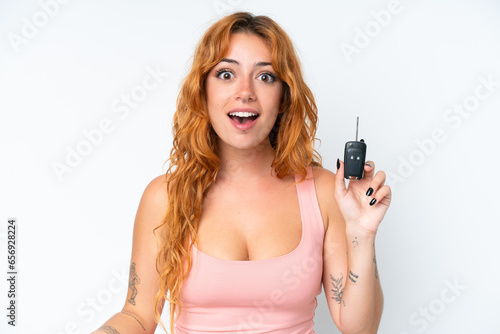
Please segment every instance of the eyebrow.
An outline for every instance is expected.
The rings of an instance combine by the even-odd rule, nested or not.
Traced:
[[[232,63],[233,64],[240,65],[239,62],[233,59],[223,58],[220,62]],[[272,63],[268,62],[259,62],[255,65],[258,66],[272,66]]]

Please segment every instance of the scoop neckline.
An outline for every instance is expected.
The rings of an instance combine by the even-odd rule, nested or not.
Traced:
[[[276,261],[287,257],[291,256],[298,251],[301,247],[303,243],[305,230],[303,213],[300,192],[299,187],[299,183],[296,183],[296,188],[299,206],[300,215],[301,221],[301,236],[300,240],[298,244],[294,249],[287,253],[282,255],[266,259],[254,260],[229,260],[221,259],[206,253],[201,250],[193,243],[193,246],[199,254],[218,262],[231,263],[259,263]]]

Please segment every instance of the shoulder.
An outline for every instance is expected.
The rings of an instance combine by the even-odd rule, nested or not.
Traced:
[[[339,214],[340,214],[334,194],[335,190],[336,174],[330,170],[320,167],[313,167],[313,174],[316,193],[318,201],[325,225],[326,230],[328,228],[329,222],[338,220]]]
[[[332,196],[335,188],[335,173],[327,169],[320,167],[313,167],[313,176],[318,197],[327,196]]]
[[[155,200],[162,200],[162,199],[166,200],[167,198],[167,175],[163,174],[156,177],[149,182],[144,191],[143,197],[147,197],[148,199]]]
[[[167,183],[167,176],[164,174],[153,178],[146,187],[142,195],[140,202],[139,208],[142,213],[150,214],[153,212],[161,214],[165,214],[168,202]]]

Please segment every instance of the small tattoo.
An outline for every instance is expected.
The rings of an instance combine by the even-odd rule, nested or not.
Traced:
[[[99,330],[104,332],[108,334],[120,334],[114,327],[106,325],[104,325],[100,327]]]
[[[145,331],[145,327],[142,324],[137,317],[130,313],[123,311],[120,312],[124,314],[125,314],[135,319],[140,325],[142,327],[143,331]]]
[[[375,278],[378,279],[379,277],[378,273],[378,269],[376,260],[376,256],[374,253],[373,261],[375,265]]]
[[[343,305],[345,308],[346,305],[344,300],[342,300]]]
[[[351,271],[349,273],[349,279],[354,283],[356,283],[359,276],[355,274]]]
[[[129,288],[132,292],[130,299],[127,301],[133,305],[136,305],[135,298],[137,295],[138,290],[137,292],[136,284],[140,284],[140,279],[136,272],[135,263],[136,262],[132,262],[130,269],[129,280]]]
[[[355,239],[351,242],[354,244],[353,248],[354,248],[359,245],[359,241],[358,243],[357,238],[356,236]]]
[[[340,273],[340,278],[336,279],[330,273],[330,279],[331,277],[333,289],[330,290],[334,293],[333,294],[332,299],[333,299],[338,303],[340,304],[344,290],[343,281],[342,283],[343,277],[342,273]]]

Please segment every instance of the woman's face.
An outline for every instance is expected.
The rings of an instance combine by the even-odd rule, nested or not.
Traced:
[[[225,144],[235,148],[244,149],[255,147],[261,144],[270,145],[268,136],[277,118],[282,92],[282,82],[277,76],[271,65],[271,52],[263,40],[254,34],[236,33],[231,36],[228,54],[209,72],[206,82],[207,103],[209,116],[212,126],[219,138],[221,148]]]

